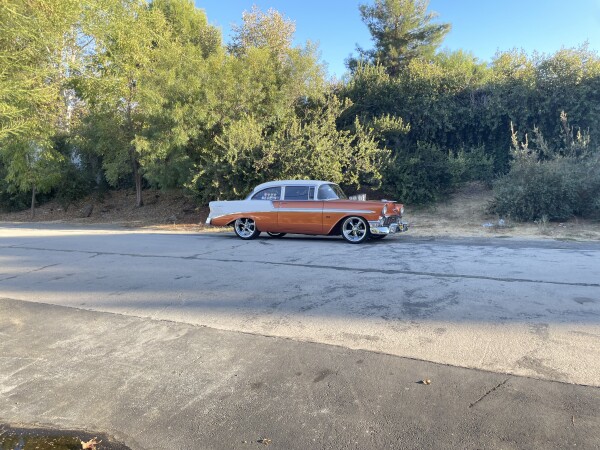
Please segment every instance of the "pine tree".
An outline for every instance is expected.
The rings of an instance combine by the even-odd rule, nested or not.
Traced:
[[[366,50],[359,47],[357,49],[360,55],[360,59],[352,58],[348,61],[348,65],[351,69],[355,68],[359,60],[383,65],[391,76],[397,76],[402,69],[414,58],[431,58],[441,43],[444,37],[450,30],[450,24],[442,23],[431,23],[437,15],[431,12],[427,12],[428,0],[375,0],[374,5],[362,4],[359,7],[363,22],[367,25],[375,45],[374,49]]]

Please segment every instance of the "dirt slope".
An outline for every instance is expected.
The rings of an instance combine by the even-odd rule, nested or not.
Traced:
[[[515,223],[506,218],[501,218],[486,214],[486,208],[492,197],[492,191],[480,183],[471,183],[458,190],[446,201],[429,207],[417,208],[405,204],[405,218],[410,224],[410,234],[416,236],[446,236],[450,237],[475,236],[600,240],[600,222],[575,219],[562,223]],[[153,190],[144,191],[145,206],[139,208],[135,208],[135,194],[133,190],[110,191],[103,196],[90,196],[65,208],[56,201],[49,202],[37,208],[34,222],[61,222],[83,224],[113,224],[132,227],[142,227],[184,231],[200,231],[213,228],[203,226],[208,212],[207,207],[198,206],[179,191],[164,192]],[[28,210],[14,213],[0,213],[0,221],[11,222],[30,222],[30,212]]]

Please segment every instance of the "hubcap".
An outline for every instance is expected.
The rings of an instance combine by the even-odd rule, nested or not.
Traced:
[[[239,236],[244,238],[249,237],[254,233],[256,228],[255,223],[252,219],[237,219],[235,223],[235,227],[236,231]]]
[[[362,240],[365,236],[367,231],[365,223],[361,219],[357,218],[350,218],[344,222],[343,229],[343,233],[345,238],[353,242],[357,242]]]

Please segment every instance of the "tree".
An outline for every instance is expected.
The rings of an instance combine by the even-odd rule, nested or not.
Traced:
[[[143,168],[140,164],[140,135],[147,126],[148,103],[154,103],[161,92],[161,86],[143,82],[145,73],[152,71],[158,54],[166,49],[168,27],[164,16],[158,8],[149,8],[144,0],[112,0],[108,6],[98,11],[88,32],[94,37],[95,51],[85,72],[77,84],[79,93],[88,103],[90,111],[82,130],[85,146],[102,156],[106,177],[111,184],[116,185],[120,178],[132,174],[136,192],[136,207],[142,206]]]
[[[35,217],[35,204],[36,194],[48,192],[60,181],[60,166],[63,159],[61,155],[46,144],[44,147],[34,141],[16,140],[11,144],[4,147],[1,156],[6,165],[6,180],[9,184],[8,192],[31,192],[31,219]]]
[[[159,49],[155,53],[151,70],[146,70],[141,74],[140,85],[152,88],[154,94],[145,98],[145,115],[146,125],[135,138],[145,179],[153,185],[163,188],[181,187],[190,181],[193,176],[193,168],[197,146],[210,148],[215,126],[224,113],[218,98],[221,89],[227,89],[220,80],[230,80],[222,70],[227,58],[221,43],[220,31],[209,24],[204,11],[195,7],[190,0],[154,0],[151,7],[160,11],[166,19],[167,29]]]
[[[76,56],[82,43],[78,41],[78,32],[83,6],[76,0],[32,0],[25,2],[17,0],[5,0],[0,3],[0,156],[5,167],[9,191],[31,192],[32,217],[34,212],[36,192],[48,191],[58,180],[56,166],[63,156],[52,147],[52,139],[59,132],[69,128],[72,108],[68,78],[74,69]]]
[[[202,163],[193,183],[200,187],[203,200],[222,197],[229,198],[246,194],[257,184],[274,179],[288,178],[295,179],[325,179],[356,188],[364,184],[377,188],[381,180],[381,165],[389,156],[387,150],[379,148],[372,129],[365,127],[357,119],[352,130],[339,130],[335,124],[342,112],[351,104],[332,95],[321,101],[273,122],[267,122],[257,117],[248,115],[230,123],[215,140],[216,146]]]
[[[188,185],[203,201],[213,198],[231,198],[246,194],[253,186],[268,179],[285,178],[323,178],[354,186],[364,183],[378,184],[380,161],[386,158],[386,151],[378,148],[371,130],[357,121],[351,129],[337,129],[337,120],[351,104],[330,93],[325,81],[324,71],[317,58],[315,46],[292,46],[294,24],[273,9],[264,14],[255,7],[251,13],[244,13],[243,23],[235,27],[235,33],[226,58],[209,60],[207,76],[213,81],[206,91],[207,115],[206,122],[212,125],[206,135],[194,142],[195,151],[189,155],[195,162],[196,175]]]
[[[232,26],[233,36],[232,41],[229,45],[228,48],[231,53],[238,56],[244,53],[249,47],[260,48],[267,48],[279,56],[283,56],[291,48],[293,36],[295,32],[295,26],[294,22],[286,18],[281,13],[271,8],[264,14],[255,4],[250,12],[246,11],[242,15],[243,24]]]
[[[383,65],[391,76],[398,76],[399,72],[414,58],[431,58],[445,36],[450,30],[450,24],[442,23],[431,23],[437,14],[427,12],[428,0],[375,0],[374,5],[360,4],[359,9],[363,22],[367,25],[375,45],[374,49],[368,50],[357,48],[361,59],[371,63],[378,63]],[[348,64],[351,69],[356,67],[357,61],[354,57],[349,59]]]
[[[200,49],[204,58],[220,50],[221,45],[221,36],[220,32],[216,27],[209,25],[206,15],[203,11],[195,7],[192,0],[153,0],[149,7],[159,9],[164,16],[171,30],[171,39],[185,45],[188,44]]]

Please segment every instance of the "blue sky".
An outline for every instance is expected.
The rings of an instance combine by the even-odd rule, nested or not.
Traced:
[[[438,20],[451,23],[453,29],[446,37],[443,46],[452,50],[462,49],[472,53],[483,61],[489,61],[498,50],[521,48],[530,53],[536,50],[543,53],[552,53],[563,47],[575,47],[588,40],[591,49],[600,50],[600,0],[430,0],[429,9],[439,13]],[[295,43],[301,44],[308,40],[318,43],[322,61],[327,62],[329,75],[341,77],[345,70],[344,61],[354,50],[357,43],[364,48],[371,48],[370,36],[359,15],[358,5],[366,1],[350,0],[195,0],[195,4],[206,11],[210,23],[221,28],[225,42],[229,41],[231,23],[240,23],[242,12],[250,9],[254,3],[264,11],[272,7],[296,22]]]

